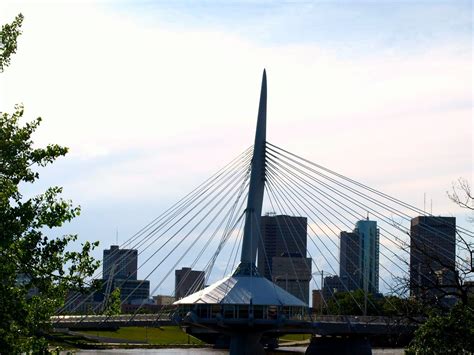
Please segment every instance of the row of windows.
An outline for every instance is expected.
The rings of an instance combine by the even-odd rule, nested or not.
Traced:
[[[179,311],[180,316],[183,317],[190,311],[194,311],[199,318],[208,319],[222,318],[227,319],[248,319],[250,315],[255,319],[260,319],[275,320],[280,316],[285,316],[286,319],[297,320],[304,320],[308,315],[308,308],[304,307],[281,306],[247,305],[184,305],[180,306]]]

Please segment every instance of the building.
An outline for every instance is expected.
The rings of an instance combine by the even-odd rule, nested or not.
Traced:
[[[328,300],[332,298],[335,293],[340,292],[346,291],[346,288],[340,277],[337,275],[333,275],[335,276],[326,276],[324,279],[324,283],[322,293],[325,304]]]
[[[153,296],[154,303],[157,305],[164,306],[172,305],[173,303],[176,299],[174,296],[164,295],[155,295],[157,296]]]
[[[376,221],[371,221],[367,219],[358,221],[353,232],[341,232],[340,237],[340,279],[344,282],[346,290],[355,290],[359,289],[366,290],[370,293],[377,294],[379,289],[379,232]]]
[[[311,279],[311,258],[299,257],[289,257],[285,255],[279,257],[273,257],[272,266],[273,267],[272,274],[272,281],[279,286],[306,303],[309,304],[309,286]]]
[[[312,292],[312,303],[313,313],[317,313],[322,314],[322,310],[325,306],[325,302],[323,296],[322,290],[317,289],[313,289]]]
[[[347,290],[355,290],[360,288],[363,289],[362,274],[362,265],[360,237],[358,233],[341,231],[340,236],[340,271],[339,273],[346,286]]]
[[[150,290],[150,284],[149,280],[132,280],[120,279],[116,278],[118,279],[113,279],[112,284],[110,290],[118,288],[120,289],[120,298],[123,303],[130,304],[135,304],[143,302],[147,302],[149,298]],[[104,289],[104,294],[106,292]],[[106,282],[108,281],[104,280]]]
[[[411,220],[410,239],[410,292],[412,296],[419,297],[426,297],[431,298],[436,296],[439,292],[441,287],[448,287],[454,283],[455,274],[456,242],[456,221],[455,217],[418,216]]]
[[[119,249],[119,246],[115,245],[111,245],[110,249],[104,249],[103,254],[103,279],[109,279],[112,273],[112,278],[126,279],[131,280],[137,280],[137,275],[138,253],[136,249]]]
[[[307,249],[307,219],[304,217],[296,217],[292,216],[267,214],[261,217],[261,238],[258,248],[258,269],[260,274],[309,305],[309,285],[311,278],[311,259],[306,257]]]
[[[180,270],[175,270],[175,296],[176,300],[178,300],[204,288],[205,275],[204,271],[197,271],[187,267],[184,267]]]
[[[104,249],[103,254],[103,298],[115,289],[119,287],[121,301],[126,304],[139,303],[149,299],[150,288],[150,284],[149,280],[137,280],[138,256],[138,251],[135,249],[121,249],[116,245],[111,245],[110,249]]]

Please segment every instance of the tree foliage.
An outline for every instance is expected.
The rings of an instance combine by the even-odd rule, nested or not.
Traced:
[[[456,305],[449,310],[432,307],[430,315],[426,322],[419,327],[416,332],[413,340],[406,353],[419,355],[432,354],[474,354],[474,299],[472,295],[473,287],[471,279],[473,270],[471,268],[472,260],[465,259],[459,262],[455,270],[455,284],[449,286],[455,291],[453,293],[458,301]],[[474,201],[469,182],[463,178],[459,178],[452,186],[452,191],[447,193],[449,198],[456,204],[470,213],[474,210]],[[467,258],[472,255],[473,247],[472,238],[467,240],[457,233],[457,237],[460,249],[467,253]],[[474,219],[471,215],[467,220],[474,224]]]
[[[16,53],[17,45],[17,38],[21,33],[20,29],[23,21],[23,15],[19,14],[14,20],[11,24],[6,24],[2,26],[0,33],[0,73],[4,71],[4,68],[10,64],[10,58],[12,54]]]
[[[24,109],[22,105],[17,105],[12,115],[0,111],[0,281],[0,348],[2,353],[45,352],[46,344],[41,334],[48,326],[51,315],[63,304],[67,290],[84,287],[86,278],[92,275],[99,264],[90,257],[90,252],[98,243],[84,243],[79,251],[69,251],[66,246],[77,239],[77,235],[70,235],[54,238],[48,236],[52,228],[59,227],[80,214],[80,208],[73,205],[71,201],[61,198],[62,188],[55,186],[36,196],[28,197],[23,195],[22,188],[37,181],[39,177],[38,168],[46,166],[67,153],[67,148],[54,144],[41,148],[34,147],[32,135],[41,123],[41,117],[30,122],[22,123]],[[16,52],[16,41],[23,18],[20,14],[11,24],[2,26],[0,37],[2,44],[0,48],[0,72],[10,63],[10,55]]]
[[[335,315],[363,315],[364,311],[365,295],[363,290],[359,289],[359,290],[339,292],[334,293],[333,297],[329,300],[328,299],[326,310],[328,314]],[[368,293],[367,298],[367,315],[380,315],[382,311],[383,299],[376,299],[372,293]]]
[[[474,309],[466,306],[460,303],[454,307],[447,315],[434,315],[428,318],[428,320],[416,330],[414,339],[407,350],[407,354],[418,355],[454,354],[457,355],[474,353]]]
[[[104,312],[105,315],[117,315],[121,313],[121,297],[120,299],[121,293],[120,288],[116,287],[108,296],[108,300],[106,300],[107,302]]]

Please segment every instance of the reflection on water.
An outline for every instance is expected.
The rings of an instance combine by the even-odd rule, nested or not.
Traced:
[[[179,349],[122,349],[100,350],[81,350],[75,353],[77,354],[86,355],[104,355],[108,354],[121,355],[152,355],[156,354],[161,355],[195,355],[199,354],[220,355],[227,355],[229,351],[206,348]]]
[[[128,349],[120,350],[122,349],[102,350],[81,350],[75,353],[77,354],[86,355],[104,355],[108,354],[127,355],[152,355],[156,354],[161,355],[196,355],[200,354],[213,355],[227,355],[229,351],[206,348],[195,348],[193,349]],[[402,349],[372,349],[372,355],[404,355],[404,350]],[[290,353],[299,353],[304,354],[307,347],[283,347],[278,350],[284,350]]]

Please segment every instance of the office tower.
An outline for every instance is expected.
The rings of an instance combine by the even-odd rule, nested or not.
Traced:
[[[340,234],[340,276],[344,283],[347,290],[352,290],[363,289],[362,278],[362,269],[361,246],[359,234],[352,232],[346,232],[342,231]]]
[[[119,249],[119,246],[115,245],[111,245],[110,249],[104,249],[103,254],[103,278],[108,280],[112,273],[112,278],[124,279],[133,280],[137,280],[137,268],[138,254],[136,249]]]
[[[175,295],[176,301],[195,292],[204,288],[205,275],[204,271],[197,271],[187,267],[184,267],[180,270],[175,270]]]
[[[454,282],[455,274],[455,257],[456,221],[455,217],[418,216],[411,220],[410,241],[410,291],[412,296],[434,298],[439,292],[441,287],[446,287]]]
[[[149,298],[150,288],[149,280],[137,280],[137,275],[138,253],[136,249],[121,249],[116,245],[111,245],[110,249],[104,249],[103,254],[103,297],[107,297],[114,289],[119,288],[121,301],[130,304],[133,302],[141,302]]]
[[[306,257],[307,247],[307,219],[304,217],[295,217],[283,215],[274,215],[268,214],[261,217],[261,240],[259,240],[258,255],[258,269],[261,275],[265,277],[306,303],[309,304],[309,283],[311,279],[311,259]]]
[[[378,293],[379,285],[379,233],[376,221],[371,221],[367,219],[358,221],[353,232],[341,232],[340,237],[340,277],[346,287],[347,290],[351,290],[362,289],[374,294]]]

